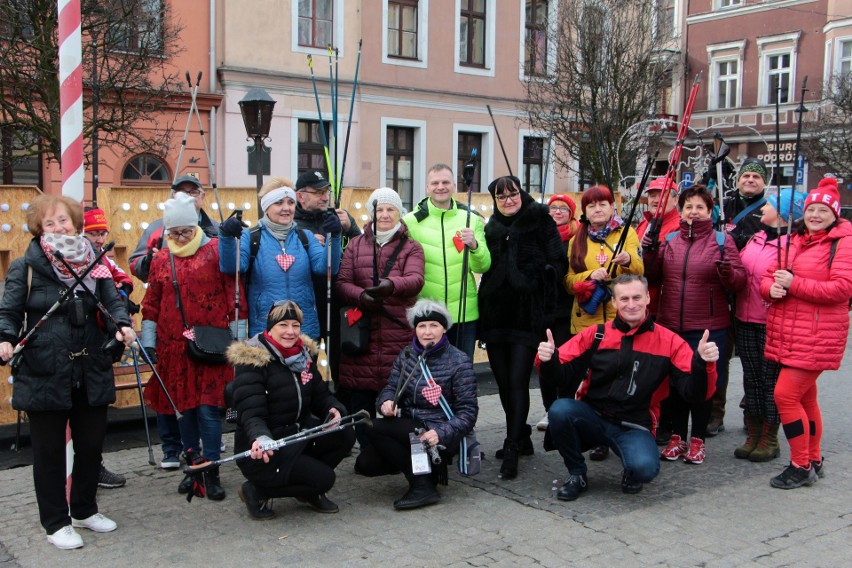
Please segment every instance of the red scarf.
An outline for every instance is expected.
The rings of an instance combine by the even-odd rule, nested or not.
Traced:
[[[573,235],[572,227],[572,223],[570,222],[562,225],[558,225],[557,228],[559,232],[562,242],[566,243],[570,240]]]
[[[285,359],[292,356],[296,355],[301,352],[303,345],[301,338],[298,338],[295,344],[291,347],[286,347],[281,344],[272,338],[268,331],[264,331],[264,336],[268,343],[280,353]]]

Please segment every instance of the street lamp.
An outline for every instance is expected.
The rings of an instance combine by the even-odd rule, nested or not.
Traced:
[[[254,141],[254,147],[256,174],[256,184],[258,193],[263,183],[263,170],[262,151],[264,147],[264,140],[269,137],[273,109],[276,102],[264,89],[255,87],[251,89],[239,103],[248,138]]]

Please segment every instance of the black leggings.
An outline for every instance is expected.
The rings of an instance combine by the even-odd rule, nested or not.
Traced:
[[[411,452],[409,438],[409,433],[413,433],[417,425],[413,420],[406,418],[382,418],[374,421],[372,428],[367,430],[370,443],[366,448],[362,448],[361,452],[356,460],[356,467],[359,473],[368,476],[378,476],[401,472],[407,477],[411,477]]]
[[[328,492],[333,486],[336,478],[334,469],[345,457],[349,456],[356,437],[351,427],[312,440],[301,454],[295,459],[287,479],[279,470],[280,461],[283,457],[283,453],[277,452],[270,457],[270,462],[258,470],[249,472],[246,477],[257,489],[263,498],[309,497]]]
[[[488,341],[486,345],[490,365],[498,386],[500,399],[506,418],[507,438],[519,443],[526,434],[526,424],[530,403],[529,388],[531,371],[536,353],[536,348],[514,343]]]

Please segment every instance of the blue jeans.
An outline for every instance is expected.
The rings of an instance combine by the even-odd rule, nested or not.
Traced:
[[[644,483],[652,480],[659,474],[660,462],[658,450],[655,440],[649,431],[617,425],[600,417],[586,402],[568,398],[560,398],[553,402],[548,413],[550,431],[556,446],[570,474],[586,474],[587,468],[582,452],[592,447],[603,445],[610,447],[621,459],[625,470],[631,480]]]
[[[179,455],[182,449],[181,436],[179,425],[176,416],[172,414],[163,414],[157,413],[157,428],[164,456]]]
[[[460,323],[455,323],[453,327],[448,333],[448,338],[451,344],[462,351],[466,353],[472,362],[474,357],[477,328],[477,320]]]
[[[222,427],[218,407],[203,405],[196,408],[185,410],[182,418],[179,422],[181,438],[184,452],[190,449],[198,450],[200,438],[203,457],[211,461],[220,459],[222,435]]]

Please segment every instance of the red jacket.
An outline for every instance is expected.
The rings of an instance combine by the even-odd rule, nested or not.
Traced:
[[[660,244],[664,243],[668,234],[678,231],[681,217],[676,207],[663,217],[661,228],[658,239]],[[656,318],[659,304],[660,288],[659,284],[649,285],[649,292],[650,298],[649,311]],[[643,212],[644,218],[638,225],[636,230],[640,243],[648,229],[650,225],[650,221],[653,216],[652,212],[647,211]]]
[[[773,303],[768,312],[765,358],[791,367],[814,370],[835,370],[839,368],[846,346],[849,327],[849,300],[852,295],[852,238],[852,224],[843,219],[827,232],[820,232],[813,236],[797,234],[793,236],[790,251],[791,267],[794,277],[786,296],[779,300],[770,300],[769,290],[774,281],[773,266],[762,277],[760,292],[764,299]],[[838,241],[830,269],[828,265],[832,241]]]
[[[729,235],[725,235],[724,256],[721,252],[710,219],[703,221],[695,221],[691,226],[683,220],[680,224],[680,233],[660,246],[655,259],[649,259],[647,263],[651,268],[648,272],[650,280],[662,283],[660,305],[656,320],[662,325],[678,333],[706,329],[713,330],[724,329],[732,325],[727,293],[734,293],[745,285],[746,277],[735,243]],[[720,276],[715,262],[723,257],[731,263],[731,272],[725,280]]]
[[[405,326],[400,325],[379,313],[369,314],[371,321],[370,346],[368,352],[357,356],[351,356],[341,353],[340,359],[339,384],[345,388],[375,391],[381,390],[387,382],[393,364],[402,349],[410,343],[414,332],[407,323],[406,310],[414,304],[424,284],[424,254],[420,244],[409,237],[405,222],[388,243],[378,249],[378,264],[379,279],[384,274],[387,263],[404,236],[406,241],[399,253],[387,278],[394,284],[394,291],[384,302],[385,311]],[[359,306],[359,299],[364,289],[373,286],[373,232],[371,226],[367,226],[363,234],[352,239],[344,252],[337,278],[337,292],[341,306]]]

